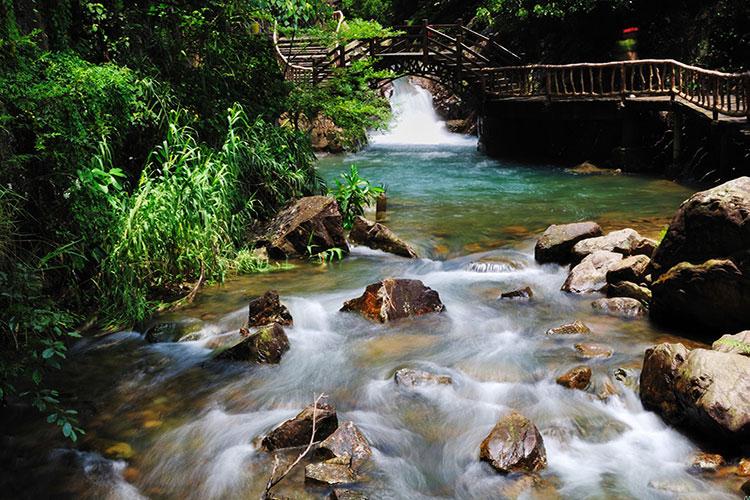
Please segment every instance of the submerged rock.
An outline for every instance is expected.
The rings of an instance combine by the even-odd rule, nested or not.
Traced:
[[[487,462],[500,473],[527,472],[536,472],[546,467],[547,463],[546,452],[541,434],[533,423],[518,412],[512,411],[501,418],[480,445],[480,460]]]
[[[329,497],[330,500],[368,500],[368,497],[363,493],[359,491],[347,489],[334,488]]]
[[[559,225],[552,225],[548,227],[537,242],[535,248],[534,254],[537,261],[541,263],[556,262],[554,263],[566,264],[571,261],[571,252],[574,245],[580,241],[599,236],[603,234],[600,226],[593,221]]]
[[[163,322],[157,323],[149,327],[145,333],[145,340],[151,343],[174,342],[194,336],[198,339],[198,333],[204,324],[198,320],[187,320],[185,321]]]
[[[285,421],[266,435],[262,441],[262,446],[268,451],[284,448],[306,446],[311,439],[314,408],[312,403],[295,417]],[[316,424],[316,431],[315,440],[321,440],[331,435],[338,427],[338,421],[335,406],[321,400],[317,403]]]
[[[426,286],[419,280],[401,279],[388,278],[374,284],[369,285],[362,296],[345,302],[340,311],[353,311],[358,312],[368,319],[381,322],[422,315],[435,312],[441,312],[446,308],[440,300],[438,292]]]
[[[289,350],[289,341],[283,328],[276,323],[259,328],[256,332],[252,333],[245,329],[241,330],[241,337],[235,342],[222,347],[215,355],[215,359],[239,361],[249,361],[258,363],[277,364],[281,361],[282,355]]]
[[[592,308],[597,311],[612,316],[630,318],[645,316],[647,312],[640,300],[628,297],[616,297],[612,298],[604,298],[596,300],[592,302]]]
[[[721,352],[738,354],[748,356],[750,356],[750,330],[748,330],[732,335],[728,334],[724,335],[712,344],[712,350]]]
[[[632,282],[624,281],[620,281],[622,282],[610,283],[607,288],[607,296],[611,298],[617,297],[621,297],[635,299],[645,304],[651,303],[652,295],[650,289],[636,284]]]
[[[574,322],[565,324],[560,326],[551,328],[546,331],[546,335],[573,335],[577,334],[586,335],[590,334],[591,332],[590,328],[581,321],[576,319]]]
[[[293,319],[288,309],[280,303],[279,296],[276,291],[271,290],[266,292],[263,296],[254,299],[249,302],[248,327],[254,327],[276,323],[286,326],[292,325]]]
[[[347,484],[357,482],[359,478],[355,472],[347,465],[343,463],[329,462],[318,463],[310,464],[305,467],[305,480],[310,482],[328,485]]]
[[[606,274],[617,263],[622,260],[622,254],[602,250],[596,251],[585,257],[579,264],[572,268],[566,280],[561,289],[564,291],[574,293],[591,293],[603,291],[607,286]]]
[[[309,196],[292,203],[282,210],[256,234],[256,246],[265,247],[271,257],[276,258],[299,257],[303,258],[309,255],[309,247],[313,247],[313,254],[334,248],[339,248],[346,254],[349,250],[344,234],[341,215],[336,200],[325,196]]]
[[[356,471],[367,461],[372,457],[372,451],[366,438],[354,424],[353,422],[348,421],[341,424],[336,431],[321,442],[315,454],[327,460],[334,458],[345,459],[351,468]]]
[[[591,368],[584,366],[578,366],[573,368],[556,379],[556,383],[565,387],[572,389],[584,390],[589,386],[592,374]]]
[[[520,289],[502,293],[500,297],[502,299],[527,299],[527,300],[532,298],[534,294],[531,288],[527,286],[527,287]]]
[[[587,161],[574,167],[566,169],[566,171],[572,173],[580,175],[620,175],[623,171],[620,169],[616,169],[602,168],[595,165]]]
[[[611,284],[624,281],[636,283],[640,283],[644,281],[648,273],[651,259],[645,255],[633,255],[625,258],[621,261],[613,265],[607,272],[607,282]]]
[[[640,382],[640,397],[645,407],[659,413],[667,422],[695,430],[703,437],[736,445],[746,441],[750,435],[750,390],[750,358],[741,355],[701,349],[688,350],[681,344],[661,344],[646,350]]]
[[[368,247],[408,258],[416,258],[418,257],[414,249],[408,244],[402,240],[386,226],[377,222],[372,222],[361,216],[355,218],[349,237],[353,243],[363,245]]]
[[[610,358],[613,354],[613,349],[607,345],[595,343],[579,343],[574,346],[581,357],[588,358]]]
[[[450,376],[442,375],[436,375],[425,371],[413,369],[404,368],[399,370],[395,373],[394,378],[395,382],[399,385],[411,387],[442,384],[443,385],[452,384],[452,379]]]
[[[575,244],[572,251],[572,257],[574,262],[578,262],[590,255],[599,251],[605,251],[617,253],[626,256],[630,256],[639,253],[645,253],[651,255],[647,252],[653,251],[653,246],[650,240],[646,239],[633,229],[627,228],[620,230],[611,232],[603,236],[596,237],[583,240]]]

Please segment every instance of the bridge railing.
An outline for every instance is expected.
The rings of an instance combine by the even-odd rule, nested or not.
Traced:
[[[673,60],[636,60],[602,63],[586,63],[562,65],[536,65],[489,68],[482,70],[484,91],[488,94],[499,98],[542,97],[549,99],[574,99],[619,98],[650,96],[665,96],[678,97],[701,108],[712,112],[714,119],[721,115],[736,117],[750,117],[750,73],[724,73],[687,65]]]

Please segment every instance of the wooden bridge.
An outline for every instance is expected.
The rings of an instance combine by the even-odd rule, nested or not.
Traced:
[[[382,38],[354,40],[344,45],[325,47],[312,38],[279,38],[275,31],[273,37],[278,59],[286,79],[316,85],[323,84],[331,78],[336,68],[345,67],[362,58],[372,58],[378,68],[393,70],[396,76],[415,75],[433,79],[460,95],[474,95],[483,100],[620,100],[664,100],[677,101],[716,120],[750,122],[750,73],[725,73],[687,65],[674,60],[655,59],[560,65],[520,65],[521,58],[497,42],[460,24],[430,24],[425,21],[420,25],[395,27],[397,34]]]

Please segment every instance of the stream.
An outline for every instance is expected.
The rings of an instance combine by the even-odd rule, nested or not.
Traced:
[[[569,295],[559,291],[568,270],[558,265],[538,265],[533,258],[534,241],[549,224],[595,219],[605,231],[629,226],[655,238],[691,190],[669,181],[632,175],[575,175],[558,166],[495,161],[476,151],[476,138],[449,134],[432,109],[429,93],[404,81],[396,81],[392,100],[396,115],[390,131],[373,134],[370,146],[355,155],[322,157],[318,169],[329,184],[354,163],[362,176],[388,188],[387,226],[416,248],[421,259],[409,260],[357,246],[346,260],[327,265],[296,263],[293,269],[236,278],[204,291],[191,307],[160,319],[191,323],[198,340],[149,344],[138,330],[84,339],[73,348],[63,381],[83,394],[85,434],[79,452],[66,449],[52,429],[35,422],[19,444],[39,451],[46,459],[28,471],[35,478],[28,492],[83,498],[260,498],[272,466],[271,456],[258,448],[256,439],[312,402],[316,393],[325,392],[338,411],[339,421],[352,420],[369,440],[374,453],[359,488],[371,498],[501,498],[518,496],[517,478],[501,476],[478,460],[479,444],[503,413],[513,407],[535,422],[543,436],[548,458],[536,498],[596,499],[689,498],[734,498],[722,481],[689,473],[687,466],[697,446],[642,407],[635,389],[645,348],[674,337],[643,319],[629,321],[593,314],[590,297]],[[209,362],[213,342],[220,336],[235,334],[246,318],[248,299],[275,288],[295,319],[287,331],[291,347],[278,366]],[[438,291],[447,311],[443,314],[380,325],[339,310],[345,300],[361,295],[365,286],[386,277],[415,278]],[[581,360],[572,345],[578,341],[545,336],[546,329],[580,318],[593,330],[592,341],[605,343],[615,350],[610,359]],[[453,384],[404,390],[393,382],[394,371],[406,366],[452,376]],[[292,498],[324,498],[330,489],[305,486],[302,465],[274,489],[275,494]],[[554,378],[582,363],[593,369],[592,386],[587,392],[565,389]],[[501,291],[531,286],[535,296],[528,302],[497,300]],[[618,367],[628,374],[623,383],[612,376]]]

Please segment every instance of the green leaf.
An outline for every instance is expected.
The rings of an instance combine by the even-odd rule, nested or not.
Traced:
[[[55,353],[55,349],[51,347],[46,349],[45,349],[42,354],[42,357],[45,359],[50,359]]]
[[[71,424],[67,422],[63,425],[62,430],[62,432],[65,437],[70,437],[71,433],[73,432]]]
[[[47,417],[47,423],[51,423],[55,422],[57,418],[57,414],[55,413],[51,414]]]

